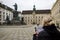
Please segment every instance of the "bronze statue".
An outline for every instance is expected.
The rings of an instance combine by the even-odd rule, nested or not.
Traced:
[[[15,2],[15,5],[13,5],[16,11],[17,11],[17,4]]]

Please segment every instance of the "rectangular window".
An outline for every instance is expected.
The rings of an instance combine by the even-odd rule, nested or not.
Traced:
[[[1,26],[1,21],[0,24]]]
[[[29,23],[29,20],[28,21]]]
[[[31,21],[32,23],[32,20]]]
[[[5,12],[2,13],[5,14]]]
[[[0,12],[1,14],[1,10]]]
[[[27,18],[26,16],[25,18]]]
[[[0,20],[1,22],[1,18]]]
[[[28,18],[29,20],[29,17]]]
[[[5,12],[3,12],[3,20],[5,20]]]
[[[60,14],[60,10],[59,8],[59,12]]]
[[[40,19],[40,16],[39,17]]]
[[[1,19],[1,14],[0,17]]]
[[[1,20],[1,10],[0,12],[0,22]]]
[[[5,14],[8,15],[8,13]]]
[[[40,20],[39,19],[39,21],[40,21]]]

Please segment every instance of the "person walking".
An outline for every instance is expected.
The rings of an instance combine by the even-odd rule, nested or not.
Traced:
[[[41,32],[43,30],[43,26],[38,24],[37,25],[35,28],[35,34],[33,34],[33,40],[38,40],[38,36],[39,32]]]

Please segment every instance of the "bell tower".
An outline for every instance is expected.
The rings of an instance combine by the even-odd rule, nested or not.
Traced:
[[[36,9],[34,4],[33,7],[33,14],[32,12],[33,16],[33,24],[37,23],[35,21],[35,19]]]
[[[33,5],[33,11],[36,11],[35,5]]]

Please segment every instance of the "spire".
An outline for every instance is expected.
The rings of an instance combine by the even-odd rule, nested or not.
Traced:
[[[35,5],[33,5],[33,11],[36,11]]]

